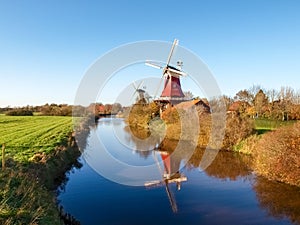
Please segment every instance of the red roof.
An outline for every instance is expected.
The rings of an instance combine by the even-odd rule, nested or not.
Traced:
[[[240,107],[242,106],[246,107],[244,106],[248,107],[250,106],[249,103],[241,101],[237,101],[235,102],[234,102],[229,106],[228,111],[239,111]]]
[[[103,105],[99,105],[98,108],[99,113],[100,112],[104,112],[105,110],[105,106]]]
[[[187,110],[187,109],[192,107],[193,106],[203,106],[206,110],[208,113],[210,110],[210,108],[203,100],[199,99],[193,99],[195,100],[185,101],[187,102],[182,102],[175,106],[178,108],[181,108]]]

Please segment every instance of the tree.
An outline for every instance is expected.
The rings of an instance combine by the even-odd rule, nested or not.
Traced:
[[[278,100],[278,98],[279,92],[277,90],[273,89],[269,90],[266,91],[266,96],[267,96],[271,104],[274,104],[272,103],[276,100]]]
[[[226,107],[226,109],[227,111],[230,106],[234,101],[231,97],[224,95],[223,94],[222,98]]]
[[[234,98],[234,100],[239,101],[246,102],[251,105],[253,101],[254,95],[253,95],[248,91],[245,89],[243,90],[241,90],[237,93],[236,94]]]
[[[256,95],[255,94],[254,101],[254,106],[256,113],[258,117],[262,116],[265,111],[267,110],[268,104],[268,99],[264,92],[260,89]]]
[[[291,111],[292,103],[293,100],[295,95],[294,90],[290,87],[281,87],[281,89],[279,93],[280,107],[281,108],[282,120],[287,120],[289,119],[289,115]]]
[[[15,108],[7,112],[6,111],[6,115],[11,116],[33,116],[33,111],[32,111],[28,109],[26,109],[26,107],[21,108],[19,107],[20,108]]]
[[[184,94],[185,98],[188,99],[188,100],[193,98],[194,96],[192,92],[190,91],[185,91]]]
[[[300,90],[298,90],[295,94],[293,100],[293,104],[300,105]]]
[[[203,103],[204,103],[210,107],[210,110],[214,112],[214,113],[218,112],[227,111],[230,106],[233,102],[233,100],[229,97],[224,95],[222,96],[215,97],[208,102],[206,99],[202,99]]]
[[[253,102],[254,100],[254,98],[257,93],[261,90],[265,90],[260,86],[262,85],[252,85],[252,87],[251,87],[247,90],[249,94],[253,97],[252,100]]]
[[[122,105],[119,103],[114,103],[112,106],[112,111],[111,112],[112,114],[116,114],[121,111],[123,110]]]
[[[112,105],[110,104],[106,104],[104,105],[105,109],[105,114],[111,114],[112,112]]]

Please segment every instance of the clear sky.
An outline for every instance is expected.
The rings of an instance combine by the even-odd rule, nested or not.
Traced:
[[[196,54],[206,63],[213,73],[223,93],[232,96],[238,91],[249,87],[255,84],[259,84],[268,89],[273,88],[278,89],[282,86],[290,86],[297,90],[300,88],[300,0],[229,0],[161,1],[157,0],[145,1],[113,1],[30,1],[0,0],[0,107],[26,105],[39,105],[47,103],[73,103],[77,88],[85,72],[94,61],[109,50],[125,43],[146,40],[172,41],[176,38],[180,40],[180,45],[191,50]],[[104,96],[103,102],[111,101],[108,96]]]

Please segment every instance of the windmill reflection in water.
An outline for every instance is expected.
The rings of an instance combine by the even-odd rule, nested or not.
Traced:
[[[183,101],[187,100],[181,88],[180,79],[181,76],[187,76],[187,73],[182,71],[182,67],[183,63],[180,61],[177,62],[177,67],[170,65],[173,54],[175,49],[179,42],[176,38],[173,43],[166,62],[163,66],[156,63],[148,60],[145,64],[158,69],[162,69],[162,77],[161,81],[165,79],[163,91],[158,99],[156,99],[157,93],[161,83],[159,85],[154,96],[155,101],[161,104],[161,105],[165,105],[169,103],[173,104],[177,104]],[[172,157],[170,152],[156,149],[153,152],[153,156],[162,175],[162,180],[157,180],[146,182],[145,185],[147,187],[153,187],[163,185],[165,185],[167,194],[172,208],[173,212],[177,212],[178,210],[176,202],[174,196],[169,187],[169,184],[176,182],[177,190],[180,190],[181,186],[181,182],[187,181],[187,177],[179,172],[180,166],[181,158],[176,157]],[[164,169],[162,169],[157,156],[159,154],[163,162]],[[134,88],[137,90],[139,88]]]
[[[153,156],[162,175],[162,180],[158,180],[150,181],[145,183],[145,187],[150,188],[165,185],[166,190],[170,203],[172,209],[175,214],[178,210],[178,209],[175,198],[172,192],[169,187],[169,184],[174,183],[176,183],[177,190],[179,191],[181,188],[181,182],[187,181],[187,177],[182,174],[179,172],[181,159],[177,158],[172,158],[170,153],[166,151],[163,151],[156,149],[154,150],[153,151]],[[163,161],[163,163],[164,169],[162,169],[158,159],[157,155],[161,155],[160,156]]]

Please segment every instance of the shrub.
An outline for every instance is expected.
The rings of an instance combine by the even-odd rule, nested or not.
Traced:
[[[265,176],[270,179],[284,182],[299,186],[300,186],[300,122],[293,125],[282,127],[274,131],[264,134],[262,138],[258,142],[254,152],[255,160],[255,170],[260,174]]]
[[[238,143],[233,147],[233,150],[238,152],[250,155],[252,155],[256,148],[257,144],[257,143],[262,136],[263,135],[259,135],[255,134],[250,136]]]
[[[13,109],[7,112],[6,115],[11,116],[33,116],[33,111],[21,108],[15,108],[17,109]]]
[[[226,120],[226,125],[225,134],[223,142],[223,148],[226,149],[233,149],[233,146],[237,144],[249,136],[254,132],[254,124],[252,120],[246,117],[241,117],[237,115],[235,116],[228,116]]]
[[[178,111],[176,107],[168,107],[162,114],[162,119],[167,123],[165,124],[170,124],[179,122],[180,118]]]
[[[167,126],[166,137],[173,140],[185,140],[198,142],[198,146],[207,146],[209,141],[211,128],[211,117],[210,113],[204,112],[202,111],[199,113],[196,108],[191,107],[185,109],[177,107],[168,107],[162,114],[162,118]],[[198,137],[197,135],[198,132]]]
[[[127,119],[126,119],[130,127],[137,127],[144,128],[148,128],[150,120],[154,118],[155,116],[159,115],[159,106],[157,106],[157,104],[153,102],[154,103],[146,104],[134,104],[130,109]]]
[[[203,147],[207,146],[210,148],[218,148],[221,146],[222,149],[233,150],[234,146],[246,138],[253,134],[254,130],[254,124],[252,120],[246,117],[242,117],[238,115],[231,116],[227,116],[226,121],[226,127],[221,121],[225,119],[223,113],[216,113],[213,115],[207,113],[199,115],[200,133],[198,141],[198,145]],[[214,120],[212,120],[212,116],[214,116]]]
[[[48,116],[72,116],[72,106],[64,104],[57,105],[57,104],[47,104],[43,106],[42,105],[40,111],[41,115]]]

